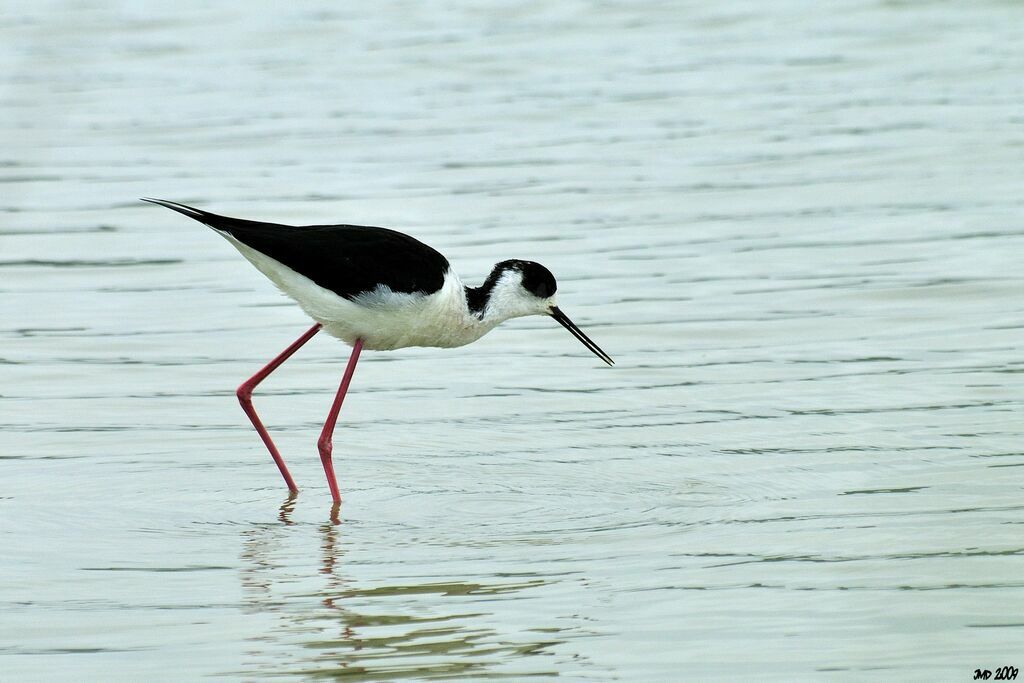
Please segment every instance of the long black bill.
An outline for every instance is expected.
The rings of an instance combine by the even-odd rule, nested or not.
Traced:
[[[549,314],[558,322],[569,331],[591,351],[610,366],[614,365],[614,361],[570,320],[558,307],[552,307]]]

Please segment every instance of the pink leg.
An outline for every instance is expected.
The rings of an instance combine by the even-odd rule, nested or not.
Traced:
[[[279,453],[270,436],[258,416],[252,404],[251,395],[256,386],[261,382],[274,370],[291,356],[320,330],[321,326],[318,322],[307,331],[297,340],[255,374],[239,386],[236,391],[239,402],[274,459],[290,491],[294,492],[298,490]]]
[[[318,447],[329,487],[335,504],[340,503],[341,499],[337,485],[332,462],[332,438],[338,415],[348,388],[363,345],[363,339],[357,339],[355,343],[347,366],[337,393],[318,441]]]

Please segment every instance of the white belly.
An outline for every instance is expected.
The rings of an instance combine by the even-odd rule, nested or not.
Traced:
[[[367,350],[389,350],[411,346],[458,347],[475,341],[492,329],[494,324],[484,323],[469,313],[463,284],[451,270],[445,275],[444,284],[437,292],[428,295],[397,293],[384,286],[349,300],[319,285],[276,260],[250,248],[228,234],[221,233],[237,248],[239,252],[286,294],[297,302],[307,314],[322,325],[324,331],[350,344],[361,338]]]

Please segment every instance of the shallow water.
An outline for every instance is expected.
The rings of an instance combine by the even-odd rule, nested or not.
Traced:
[[[1024,299],[1021,177],[1024,9],[1013,3],[862,2],[623,5],[577,2],[551,4],[389,3],[357,8],[290,9],[269,1],[231,8],[186,3],[47,2],[4,12],[0,34],[0,678],[257,678],[645,680],[831,677],[966,680],[976,670],[1023,664],[1022,334]],[[479,282],[496,259],[538,259],[560,277],[559,303],[619,364],[607,369],[549,319],[513,320],[467,349],[365,353],[334,438],[344,503],[335,525],[314,442],[348,352],[321,334],[259,389],[256,401],[302,490],[292,499],[234,399],[233,388],[303,331],[309,323],[221,239],[184,218],[135,200],[163,196],[235,215],[297,223],[346,221],[402,228],[445,252],[467,281]]]

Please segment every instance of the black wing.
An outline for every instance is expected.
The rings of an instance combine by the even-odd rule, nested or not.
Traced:
[[[171,209],[230,235],[244,244],[284,264],[318,284],[348,299],[384,284],[397,293],[432,293],[440,289],[449,266],[447,259],[437,251],[412,237],[390,229],[368,226],[338,225],[291,226],[222,216],[174,202],[147,198],[143,200]]]

